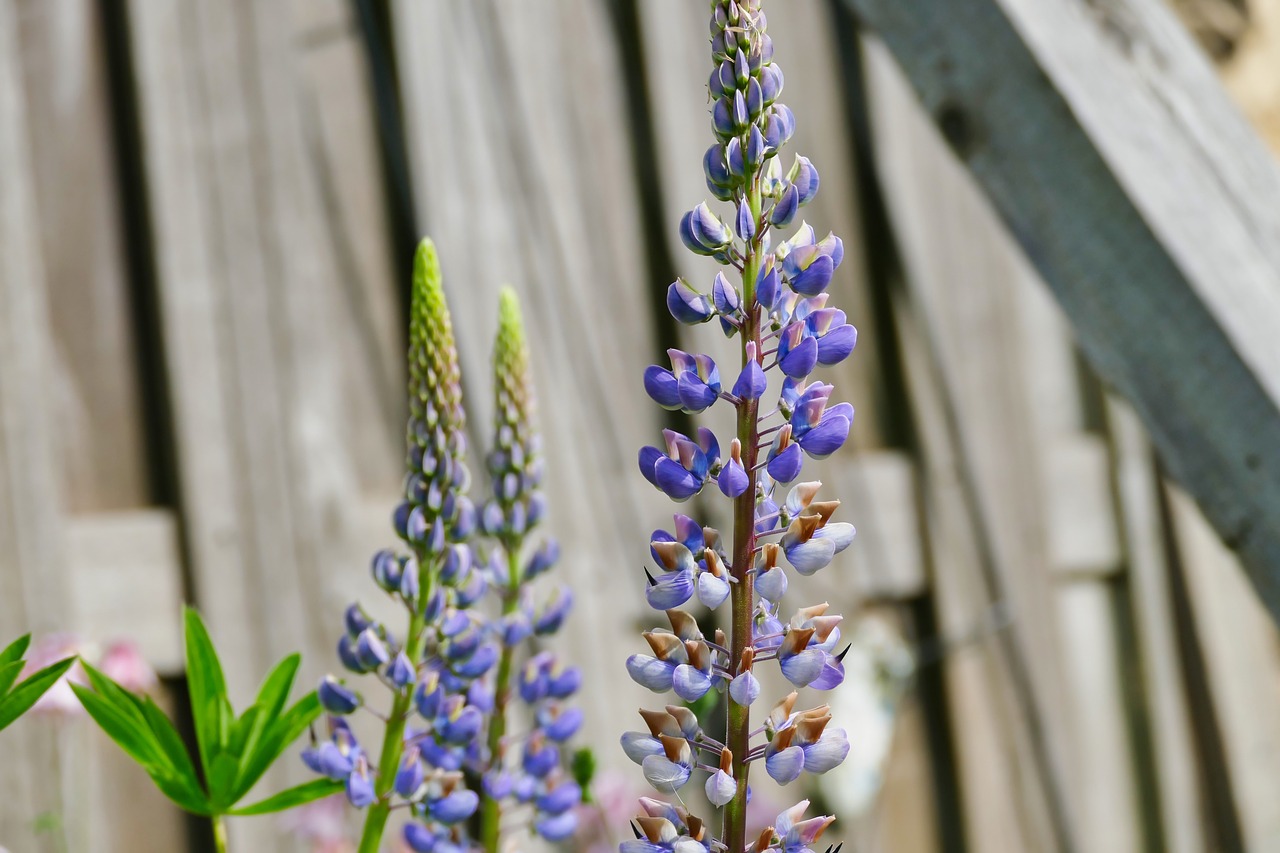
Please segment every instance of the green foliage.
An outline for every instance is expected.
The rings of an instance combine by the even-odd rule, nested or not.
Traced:
[[[25,634],[0,652],[0,730],[5,728],[33,706],[44,693],[71,667],[75,660],[74,655],[50,665],[31,675],[20,683],[15,684],[25,665],[23,656],[30,644],[30,634]]]
[[[573,753],[571,767],[572,776],[582,792],[582,802],[587,805],[593,802],[591,790],[591,785],[596,773],[597,763],[593,751],[589,748],[580,748]]]
[[[235,807],[266,771],[320,714],[321,708],[314,690],[286,709],[287,700],[301,659],[297,653],[280,662],[266,678],[253,705],[237,718],[230,704],[220,661],[203,623],[196,611],[187,607],[184,614],[185,647],[189,697],[193,715],[200,774],[176,728],[150,698],[133,694],[88,664],[84,665],[90,686],[71,685],[90,716],[140,766],[167,797],[186,811],[209,817],[264,814],[284,810],[341,790],[341,783],[322,779],[290,788],[253,805]]]

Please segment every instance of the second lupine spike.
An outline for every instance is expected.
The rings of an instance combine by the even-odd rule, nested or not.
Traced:
[[[568,757],[560,746],[575,734],[582,721],[582,711],[565,703],[582,682],[579,671],[562,663],[549,651],[535,651],[517,668],[517,653],[533,636],[554,633],[563,622],[573,601],[568,588],[562,587],[538,606],[533,605],[533,582],[553,566],[559,547],[548,538],[525,563],[524,550],[532,531],[544,518],[541,447],[534,423],[534,397],[528,348],[518,300],[513,289],[505,288],[500,292],[498,328],[493,351],[495,409],[492,444],[487,460],[493,496],[483,511],[483,529],[500,544],[490,565],[503,612],[494,629],[502,644],[492,692],[493,702],[486,735],[486,751],[475,764],[484,779],[480,821],[484,850],[497,853],[504,807],[523,804],[533,805],[532,831],[547,841],[562,841],[577,829],[576,807],[583,793],[568,771]],[[510,702],[516,696],[530,707],[533,725],[519,750],[509,744],[506,734]]]

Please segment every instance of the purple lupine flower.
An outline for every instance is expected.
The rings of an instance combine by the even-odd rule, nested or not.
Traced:
[[[318,698],[323,708],[331,714],[342,715],[353,713],[361,702],[359,694],[347,688],[336,679],[331,676],[325,676],[317,690]]]
[[[571,739],[582,725],[583,711],[567,703],[581,684],[581,673],[546,650],[530,654],[521,665],[515,660],[531,637],[553,634],[562,626],[572,607],[573,593],[563,585],[538,602],[532,582],[552,568],[559,556],[559,547],[552,538],[533,544],[532,532],[544,519],[546,501],[541,491],[542,465],[539,439],[534,429],[534,401],[528,349],[516,294],[509,287],[500,292],[498,332],[494,344],[494,419],[492,445],[487,459],[493,497],[483,512],[485,531],[498,541],[484,573],[488,587],[500,596],[501,616],[488,624],[485,630],[497,640],[474,654],[481,661],[463,669],[475,677],[484,663],[487,695],[493,697],[485,731],[476,735],[477,749],[469,765],[490,784],[483,785],[479,804],[483,846],[489,851],[497,851],[503,804],[536,802],[532,829],[547,840],[560,840],[573,832],[576,819],[563,817],[582,797],[578,787],[565,782],[567,771],[559,745]],[[646,374],[646,388],[657,402],[673,407],[709,405],[720,392],[718,372],[709,358],[671,350],[672,371],[656,367]],[[679,281],[669,291],[668,304],[685,322],[699,322],[713,316],[708,300]],[[510,701],[516,698],[530,706],[534,725],[520,750],[507,750],[506,729]],[[526,545],[534,545],[532,554],[526,557]]]
[[[341,716],[329,717],[329,738],[302,753],[312,771],[344,783],[349,802],[368,811],[362,849],[375,849],[391,807],[406,806],[411,818],[403,838],[411,850],[460,851],[471,848],[464,826],[480,806],[480,797],[464,786],[464,769],[488,777],[502,775],[502,737],[507,685],[494,675],[512,649],[535,633],[553,633],[565,619],[572,601],[566,590],[536,609],[529,583],[552,567],[559,555],[554,540],[545,540],[524,563],[520,548],[545,517],[539,442],[532,430],[528,356],[513,295],[504,291],[495,356],[495,436],[486,460],[493,497],[479,514],[467,496],[471,478],[466,462],[466,434],[457,355],[434,247],[425,240],[415,260],[410,320],[408,457],[403,500],[391,517],[406,554],[389,549],[375,553],[369,570],[378,588],[405,609],[409,626],[402,641],[356,603],[346,610],[337,652],[345,669],[358,674],[376,673],[393,695],[378,766],[374,767]],[[538,660],[541,688],[535,715],[539,728],[528,741],[552,744],[538,753],[540,778],[533,786],[561,782],[557,744],[569,738],[581,725],[581,711],[563,703],[580,685],[580,673],[549,658]],[[359,693],[329,675],[317,689],[322,706],[332,715],[350,715],[365,706]],[[476,607],[491,588],[504,596],[503,614],[493,620]],[[570,830],[557,813],[540,814],[547,833],[558,837]],[[498,543],[491,553],[477,551],[469,540],[480,528]],[[695,358],[693,368],[704,382],[719,381]],[[497,850],[496,837],[483,839],[489,850]]]
[[[718,437],[704,427],[694,437],[667,429],[661,444],[641,449],[638,464],[645,479],[676,502],[688,501],[714,479],[718,492],[733,503],[734,530],[726,540],[687,516],[677,516],[674,532],[656,531],[649,542],[655,566],[646,568],[645,600],[667,616],[672,626],[643,632],[648,649],[625,662],[631,679],[650,690],[693,702],[714,689],[728,689],[730,710],[725,744],[708,737],[685,707],[667,705],[666,711],[642,711],[649,730],[624,733],[620,745],[651,785],[664,794],[673,793],[702,771],[705,796],[715,807],[732,807],[723,838],[711,838],[701,820],[674,806],[646,799],[635,825],[637,839],[622,844],[623,853],[749,849],[744,820],[749,764],[762,761],[768,774],[782,783],[835,767],[849,749],[844,730],[830,726],[826,706],[794,714],[795,693],[780,702],[765,720],[766,743],[755,743],[749,711],[762,691],[758,667],[776,664],[785,678],[798,687],[829,689],[842,682],[839,618],[821,604],[782,615],[791,569],[808,576],[832,563],[853,542],[854,527],[833,517],[839,501],[817,499],[818,483],[801,480],[806,459],[825,459],[845,446],[853,421],[853,406],[833,399],[835,388],[814,376],[852,355],[858,335],[843,311],[828,303],[845,250],[839,237],[819,235],[803,221],[789,236],[782,235],[820,190],[820,176],[813,162],[798,154],[784,174],[779,151],[795,133],[795,117],[779,99],[785,86],[766,28],[763,0],[715,0],[711,4],[711,123],[717,141],[702,157],[707,186],[725,211],[700,203],[681,219],[678,232],[687,248],[722,264],[707,295],[680,279],[668,289],[667,306],[677,321],[694,325],[717,317],[726,336],[741,338],[742,361],[732,369],[695,354],[671,349],[671,368],[652,366],[643,377],[647,394],[666,409],[698,414],[722,400],[735,407],[737,428],[722,459]],[[804,803],[780,814],[776,828],[755,841],[756,853],[772,850],[800,853],[816,840],[831,819],[803,819]],[[693,617],[679,610],[695,599],[710,611],[731,603],[730,632],[717,631],[713,642],[702,636]],[[709,749],[720,751],[719,766],[704,766],[694,759]],[[734,381],[727,394],[721,387],[721,370]]]

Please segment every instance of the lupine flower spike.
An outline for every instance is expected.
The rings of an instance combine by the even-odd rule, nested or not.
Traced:
[[[582,711],[565,703],[582,681],[578,669],[564,666],[548,651],[534,652],[516,669],[518,649],[558,630],[572,605],[570,589],[561,587],[537,604],[530,584],[554,565],[560,551],[554,539],[544,539],[525,560],[526,543],[545,515],[545,498],[540,488],[543,474],[539,439],[533,428],[533,396],[527,344],[515,291],[507,288],[500,293],[499,325],[493,353],[495,418],[492,447],[487,458],[493,496],[482,513],[483,530],[500,545],[490,562],[494,588],[501,602],[501,616],[494,624],[501,649],[492,695],[493,710],[489,720],[483,768],[482,839],[486,852],[497,853],[500,844],[499,829],[504,811],[522,807],[533,812],[529,823],[535,833],[550,841],[561,841],[572,835],[577,826],[576,809],[583,793],[566,768],[565,744],[582,723]],[[532,731],[521,738],[523,746],[506,735],[511,699],[518,698],[531,710]]]
[[[303,759],[316,772],[344,781],[349,802],[367,811],[359,851],[377,852],[391,808],[404,805],[413,817],[405,836],[413,850],[445,849],[450,844],[466,847],[464,822],[476,811],[480,797],[465,786],[464,766],[473,753],[486,709],[482,679],[499,656],[482,623],[466,609],[483,592],[484,576],[467,543],[477,528],[476,510],[466,495],[471,479],[465,463],[465,425],[457,354],[434,245],[424,240],[416,254],[411,302],[408,365],[409,414],[404,499],[393,514],[393,525],[405,551],[383,550],[374,555],[370,569],[376,584],[405,610],[407,627],[401,635],[369,617],[357,603],[348,607],[336,652],[349,673],[375,676],[392,695],[381,748],[376,754],[366,752],[343,717],[365,706],[364,695],[331,675],[322,681],[317,694],[329,715],[328,738],[304,752]]]
[[[516,650],[560,628],[572,599],[563,588],[536,605],[530,583],[554,566],[559,548],[548,538],[525,558],[525,545],[545,514],[541,455],[531,419],[533,402],[527,348],[514,293],[503,291],[495,353],[495,418],[493,447],[487,458],[493,497],[479,513],[466,496],[471,480],[465,461],[465,427],[457,355],[434,246],[425,240],[416,257],[410,321],[408,450],[404,500],[392,517],[407,554],[384,549],[373,556],[371,571],[377,586],[405,609],[408,625],[402,640],[354,603],[346,612],[337,655],[351,673],[376,675],[393,696],[378,755],[365,752],[344,718],[366,706],[362,694],[333,675],[322,680],[317,695],[329,715],[328,738],[304,753],[304,759],[316,772],[344,782],[350,804],[367,811],[360,853],[377,851],[391,808],[406,807],[410,816],[402,838],[408,850],[453,853],[474,848],[467,828],[479,811],[483,847],[498,851],[503,805],[528,809],[532,831],[555,842],[573,834],[581,791],[562,765],[561,746],[580,728],[582,711],[564,703],[580,685],[581,673],[543,650],[527,656],[516,674]],[[533,730],[515,739],[505,732],[510,701],[515,694],[532,710]],[[501,600],[500,616],[490,619],[482,605],[490,590]],[[486,555],[474,540],[483,531],[497,546]]]
[[[793,114],[780,100],[784,76],[775,62],[761,0],[712,0],[711,7],[711,118],[715,141],[703,156],[707,185],[713,197],[732,207],[722,219],[706,202],[684,215],[678,231],[686,247],[725,266],[704,291],[682,279],[668,289],[667,306],[678,321],[692,325],[718,318],[724,334],[741,339],[741,365],[725,376],[709,356],[669,349],[670,368],[658,364],[645,371],[644,389],[662,407],[694,414],[727,403],[736,411],[736,434],[724,442],[704,427],[691,436],[667,430],[661,443],[639,451],[641,475],[675,501],[686,502],[711,482],[733,503],[733,533],[728,539],[679,513],[671,530],[656,530],[649,545],[654,567],[647,570],[646,599],[670,624],[643,634],[649,650],[626,661],[632,679],[656,693],[672,692],[683,702],[694,702],[714,690],[728,693],[724,743],[703,731],[696,716],[681,704],[640,712],[646,726],[622,735],[622,746],[652,787],[668,796],[700,777],[708,801],[723,810],[718,837],[684,808],[645,798],[632,827],[636,838],[621,845],[622,853],[811,851],[832,817],[803,818],[808,802],[795,804],[755,839],[745,837],[749,769],[757,762],[780,785],[833,769],[850,749],[844,729],[833,726],[827,705],[797,711],[798,693],[782,697],[754,731],[750,711],[761,692],[757,668],[774,664],[795,687],[828,690],[841,683],[840,616],[829,613],[826,603],[784,611],[789,567],[805,577],[824,568],[853,541],[854,527],[833,519],[840,501],[818,498],[820,482],[800,480],[805,457],[824,459],[843,446],[853,421],[853,406],[832,403],[833,386],[810,378],[817,367],[841,362],[853,351],[857,333],[841,310],[828,305],[828,288],[843,258],[843,244],[834,234],[822,238],[805,222],[782,237],[819,189],[819,174],[809,159],[798,155],[784,174],[780,152],[795,132]],[[680,609],[694,600],[714,611],[729,603],[728,636],[704,637],[694,618]],[[777,404],[763,412],[761,401],[772,395]]]

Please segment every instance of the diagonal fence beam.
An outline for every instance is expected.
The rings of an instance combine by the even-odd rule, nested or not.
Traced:
[[[844,0],[892,51],[956,156],[964,163],[1066,311],[1083,353],[1098,373],[1134,404],[1166,467],[1197,500],[1223,540],[1238,552],[1271,616],[1280,622],[1280,170],[1228,99],[1212,69],[1169,10],[1154,0]]]

